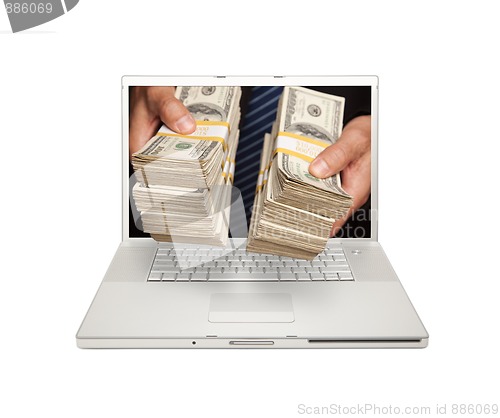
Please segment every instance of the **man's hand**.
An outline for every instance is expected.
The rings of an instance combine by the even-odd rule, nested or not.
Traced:
[[[336,221],[332,226],[331,236],[334,236],[342,227],[351,215],[367,201],[371,191],[371,116],[361,116],[353,119],[344,128],[340,137],[335,144],[331,145],[318,155],[314,161],[309,165],[309,172],[316,177],[321,178],[327,178],[337,173],[341,172],[341,176],[342,188],[348,193],[353,196],[353,204],[345,217]]]
[[[129,140],[129,148],[130,156],[137,151],[150,139],[154,136],[163,122],[169,128],[177,133],[186,134],[192,133],[196,128],[196,124],[192,116],[186,108],[174,95],[175,91],[175,87],[133,87],[131,90],[130,105]]]

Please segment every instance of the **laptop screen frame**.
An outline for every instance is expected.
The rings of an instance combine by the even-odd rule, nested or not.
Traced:
[[[370,211],[371,223],[371,233],[369,238],[330,238],[328,243],[337,243],[347,241],[378,241],[378,81],[378,76],[369,76],[123,76],[121,81],[122,103],[122,233],[122,242],[131,240],[154,241],[148,237],[130,237],[129,230],[129,87],[134,86],[229,86],[361,86],[371,86],[371,207]]]

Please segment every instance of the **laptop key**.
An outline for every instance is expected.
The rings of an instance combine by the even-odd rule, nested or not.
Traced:
[[[180,272],[180,267],[176,266],[158,266],[154,265],[152,269],[152,272],[161,272],[159,273],[166,272],[171,272],[175,273],[176,272]]]
[[[280,273],[280,280],[283,281],[296,281],[296,277],[295,273],[287,272],[284,272]]]
[[[267,261],[267,257],[263,255],[255,255],[254,258],[255,261]]]
[[[193,272],[191,276],[191,281],[207,281],[208,279],[208,273],[206,272]]]
[[[336,273],[341,272],[350,272],[350,268],[347,265],[343,266],[333,266],[329,265],[329,266],[321,268],[321,271],[324,272],[332,272]]]
[[[253,256],[247,255],[243,255],[239,256],[239,258],[241,261],[253,261]]]
[[[191,273],[181,273],[183,272],[176,274],[176,281],[189,281],[189,280]]]
[[[324,275],[322,273],[318,272],[311,272],[310,275],[312,280],[319,281],[324,281],[325,279]]]
[[[161,281],[162,275],[162,273],[160,272],[152,272],[149,276],[148,280],[151,281]]]
[[[267,281],[265,280],[272,281],[278,281],[278,277],[276,273],[270,274],[272,273],[236,273],[238,274],[232,273],[212,273],[211,271],[208,281]]]
[[[197,249],[184,249],[182,253],[184,255],[197,255],[199,252],[199,250]]]
[[[164,249],[158,249],[156,254],[158,255],[156,256],[164,255],[168,256],[170,254],[170,250]]]
[[[330,262],[334,260],[333,255],[330,255],[320,254],[318,257],[320,261],[325,261]]]
[[[344,254],[342,249],[326,249],[325,252],[325,254],[329,255],[333,255],[337,254],[338,255],[342,255]]]
[[[327,281],[338,281],[339,279],[338,274],[333,272],[326,272],[325,271],[324,276]]]
[[[352,275],[351,272],[345,273],[347,272],[339,272],[338,275],[340,280],[343,281],[350,280],[354,280]]]

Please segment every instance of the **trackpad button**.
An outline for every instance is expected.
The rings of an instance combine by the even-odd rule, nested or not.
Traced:
[[[216,293],[211,295],[209,310],[209,322],[294,322],[294,316],[291,295],[287,293]]]

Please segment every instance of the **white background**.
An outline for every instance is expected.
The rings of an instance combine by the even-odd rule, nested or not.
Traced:
[[[170,2],[138,1],[120,2],[83,0],[67,15],[26,33],[10,34],[6,14],[0,10],[0,124],[2,187],[1,197],[0,368],[1,396],[0,415],[8,417],[132,417],[261,416],[296,417],[298,403],[314,406],[373,402],[381,406],[431,406],[455,403],[499,403],[499,286],[498,259],[499,105],[498,16],[492,2],[306,2],[301,7],[285,2]],[[77,350],[74,336],[120,240],[120,77],[125,74],[174,75],[256,74],[333,75],[377,74],[380,78],[380,240],[431,336],[429,347],[423,350]]]

